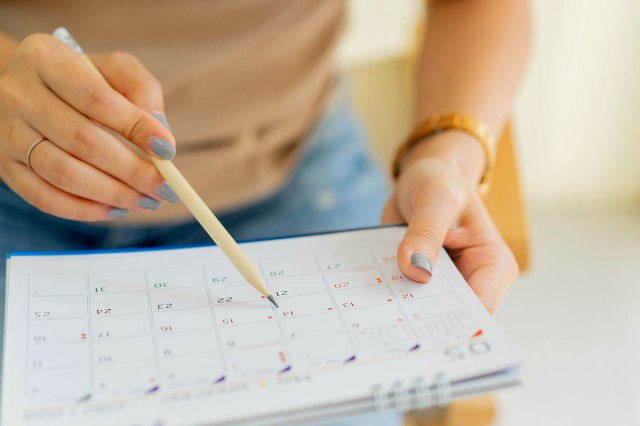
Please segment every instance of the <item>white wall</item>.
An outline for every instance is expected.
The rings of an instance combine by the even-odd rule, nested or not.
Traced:
[[[533,2],[536,31],[534,48],[529,72],[518,101],[516,113],[520,150],[527,188],[533,200],[546,203],[567,203],[589,206],[640,200],[640,2],[633,0],[604,1],[592,0],[539,0]]]
[[[535,34],[530,66],[514,112],[520,161],[526,191],[532,204],[560,204],[578,207],[595,207],[623,204],[640,203],[640,1],[630,0],[604,1],[594,0],[532,0]],[[402,130],[396,123],[408,122],[406,109],[392,109],[383,114],[384,104],[397,105],[399,101],[410,102],[406,94],[387,91],[376,99],[375,95],[381,84],[392,88],[388,79],[393,72],[397,80],[407,79],[398,63],[411,47],[415,25],[420,17],[421,0],[350,0],[351,23],[340,51],[340,62],[354,76],[358,90],[356,102],[363,110],[364,118],[376,117],[368,123],[374,140],[385,145],[381,151],[388,152],[389,144],[398,143]],[[377,74],[387,80],[376,83]],[[366,75],[366,81],[362,84],[357,80]],[[387,117],[389,123],[385,124],[380,117]]]

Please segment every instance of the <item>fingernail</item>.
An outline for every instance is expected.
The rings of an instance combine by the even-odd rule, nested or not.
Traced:
[[[154,199],[147,196],[143,196],[138,202],[138,206],[142,208],[152,210],[156,210],[160,208],[161,204],[160,202]]]
[[[176,151],[175,147],[169,142],[161,138],[152,138],[151,144],[152,152],[162,158],[167,160],[171,160],[175,157]]]
[[[128,215],[128,211],[127,209],[117,208],[111,208],[108,213],[108,217],[111,218],[117,219],[118,218],[123,218],[127,216]]]
[[[431,263],[424,253],[420,252],[417,252],[413,253],[410,260],[412,265],[419,267],[432,274],[432,265]]]
[[[164,199],[172,203],[179,203],[180,200],[177,194],[173,190],[167,182],[164,182],[156,187],[155,194]]]
[[[167,130],[172,131],[170,126],[165,116],[162,112],[158,111],[152,111],[151,114],[159,121],[160,121]]]

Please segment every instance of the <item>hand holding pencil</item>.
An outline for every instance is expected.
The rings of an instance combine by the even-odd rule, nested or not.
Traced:
[[[175,154],[175,141],[166,124],[161,86],[139,61],[129,54],[116,52],[95,57],[100,67],[100,72],[65,29],[57,29],[54,37],[43,34],[35,34],[24,39],[9,62],[0,73],[0,130],[11,129],[0,144],[0,178],[28,202],[47,213],[67,219],[86,221],[113,219],[125,216],[129,210],[152,210],[160,207],[160,200],[183,202],[249,283],[275,304],[260,273],[171,162]],[[119,134],[148,154],[150,162],[140,157],[108,131]]]

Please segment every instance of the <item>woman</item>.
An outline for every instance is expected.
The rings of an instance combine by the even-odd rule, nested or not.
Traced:
[[[81,249],[202,243],[210,241],[150,163],[134,151],[173,160],[234,236],[243,239],[374,225],[384,208],[384,222],[408,222],[408,230],[397,251],[400,270],[416,282],[429,282],[432,261],[443,244],[486,307],[493,311],[518,272],[512,256],[488,216],[477,190],[494,150],[471,129],[455,129],[416,135],[398,159],[399,179],[387,200],[385,179],[368,152],[361,130],[342,93],[330,60],[345,20],[345,4],[339,0],[246,0],[161,2],[120,0],[109,2],[87,1],[49,2],[41,0],[0,1],[0,180],[0,255],[15,250]],[[460,111],[465,118],[485,125],[496,136],[502,129],[522,73],[528,50],[528,14],[526,0],[434,1],[428,3],[427,30],[418,77],[416,126],[440,113]],[[110,84],[103,83],[72,50],[44,32],[65,25],[88,52]]]

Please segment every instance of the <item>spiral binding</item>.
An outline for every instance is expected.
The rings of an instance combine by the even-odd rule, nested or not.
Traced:
[[[421,409],[436,406],[446,405],[451,401],[452,395],[451,385],[447,376],[443,373],[440,373],[435,376],[433,383],[429,384],[425,377],[420,376],[416,377],[413,381],[407,384],[400,381],[395,382],[389,386],[377,385],[373,387],[372,392],[374,406],[376,411],[384,411],[389,410],[406,411],[414,409]]]

